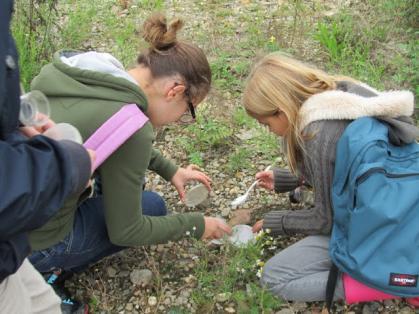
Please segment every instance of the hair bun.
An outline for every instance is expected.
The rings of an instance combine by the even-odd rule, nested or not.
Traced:
[[[143,36],[144,40],[150,44],[151,48],[159,50],[167,49],[173,46],[177,43],[176,35],[177,31],[183,27],[183,21],[179,19],[174,19],[168,26],[166,17],[162,13],[157,13],[152,15],[144,22],[143,29]]]

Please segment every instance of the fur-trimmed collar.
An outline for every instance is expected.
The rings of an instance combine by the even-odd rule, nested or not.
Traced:
[[[403,116],[412,116],[414,109],[414,95],[409,91],[395,91],[383,92],[371,97],[364,97],[353,93],[337,90],[332,91],[328,91],[311,96],[308,100],[304,102],[299,112],[299,120],[300,130],[303,130],[306,126],[312,122],[320,120],[353,120],[361,117],[370,116],[378,117],[381,116],[392,118]]]

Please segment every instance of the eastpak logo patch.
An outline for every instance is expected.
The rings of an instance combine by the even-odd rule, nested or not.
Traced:
[[[389,285],[393,286],[406,287],[417,287],[418,277],[418,275],[405,274],[391,273],[390,272],[390,276]]]

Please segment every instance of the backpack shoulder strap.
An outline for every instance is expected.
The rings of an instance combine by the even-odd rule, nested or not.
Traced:
[[[95,170],[118,148],[132,135],[138,130],[143,127],[145,123],[150,119],[140,110],[136,104],[128,104],[124,106],[100,126],[88,139],[83,145],[85,148],[94,150],[96,153],[96,159],[93,168]]]
[[[332,262],[332,265],[329,272],[326,288],[325,303],[326,308],[329,314],[333,312],[331,310],[333,301],[336,288],[336,286],[339,274],[339,270],[336,265]]]

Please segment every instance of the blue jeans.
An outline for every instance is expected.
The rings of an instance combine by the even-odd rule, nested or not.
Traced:
[[[97,262],[103,258],[125,249],[127,247],[118,246],[111,243],[109,239],[105,222],[103,198],[100,195],[83,202],[76,211],[73,229],[63,240],[51,247],[43,250],[33,252],[29,257],[29,259],[36,269],[41,272],[48,272],[56,269],[60,269],[77,272],[83,270],[93,263]],[[164,200],[157,193],[148,191],[143,191],[142,196],[142,206],[144,215],[153,216],[163,216],[167,214],[167,210]]]

